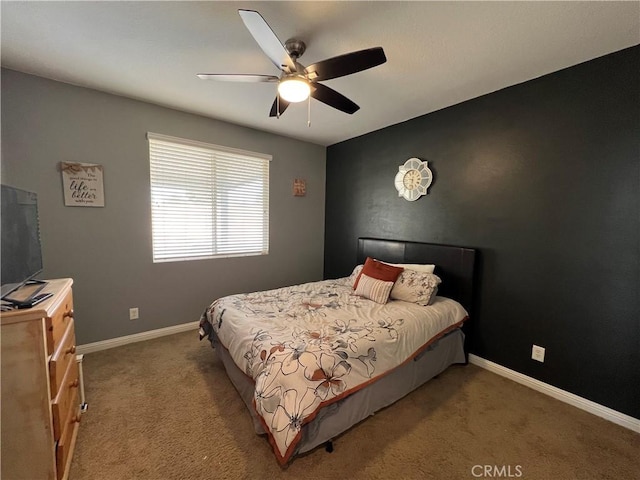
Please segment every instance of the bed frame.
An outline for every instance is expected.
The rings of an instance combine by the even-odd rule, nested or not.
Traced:
[[[293,457],[309,451],[321,445],[329,452],[333,450],[333,439],[369,416],[397,401],[456,363],[466,363],[466,355],[464,351],[464,335],[461,329],[456,329],[443,337],[414,359],[363,389],[320,410],[314,420],[304,426],[302,438]],[[474,270],[476,253],[474,249],[443,245],[370,238],[358,238],[357,264],[362,264],[367,257],[393,263],[419,263],[436,265],[436,274],[443,280],[438,295],[455,299],[471,312],[474,287]],[[222,360],[228,375],[250,412],[256,433],[266,434],[253,408],[254,383],[235,364],[229,353],[218,342],[214,334],[212,342]]]

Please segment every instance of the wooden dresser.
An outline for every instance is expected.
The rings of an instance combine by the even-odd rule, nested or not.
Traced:
[[[75,352],[76,348],[73,312],[72,279],[50,280],[42,292],[51,292],[55,295],[32,308],[0,313],[1,371],[1,463],[0,478],[10,480],[26,479],[58,480],[67,478],[80,420],[79,373]]]

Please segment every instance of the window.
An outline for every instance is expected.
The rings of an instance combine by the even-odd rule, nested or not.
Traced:
[[[261,255],[268,253],[269,241],[269,169],[270,155],[249,152],[156,134],[148,133],[150,160],[150,172],[152,215],[153,261],[158,262],[232,256]]]

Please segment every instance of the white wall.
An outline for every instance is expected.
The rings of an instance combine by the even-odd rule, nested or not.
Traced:
[[[207,305],[217,297],[234,293],[260,290],[321,279],[323,274],[325,175],[326,148],[316,145],[146,103],[2,69],[2,183],[38,192],[45,271],[39,278],[73,277],[74,281],[77,343],[84,344],[197,320]],[[267,256],[201,260],[154,264],[152,260],[148,146],[145,136],[148,131],[273,155],[270,167],[270,252]],[[61,161],[95,163],[104,165],[105,208],[65,207],[58,165]],[[293,178],[306,178],[307,197],[292,197]],[[140,308],[140,319],[131,322],[127,316],[129,307]]]

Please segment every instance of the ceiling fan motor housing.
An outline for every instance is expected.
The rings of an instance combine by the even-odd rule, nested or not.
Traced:
[[[301,40],[296,39],[292,38],[285,41],[285,47],[288,52],[290,56],[294,58],[294,60],[298,58],[303,55],[306,49],[306,44]]]

